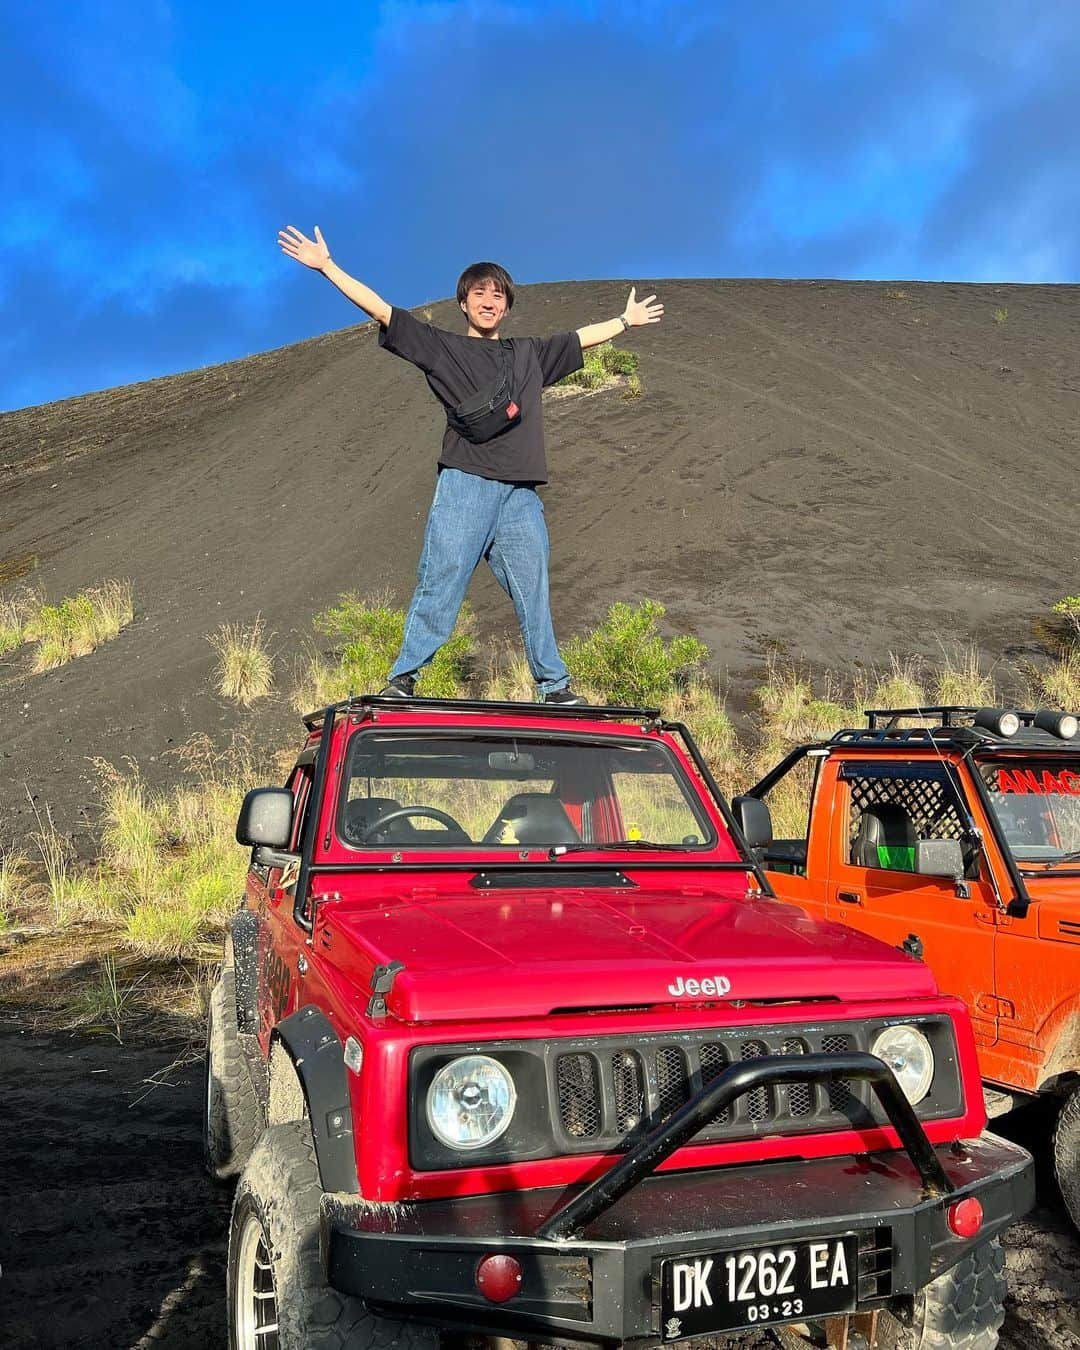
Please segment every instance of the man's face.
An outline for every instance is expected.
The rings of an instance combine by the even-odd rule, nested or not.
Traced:
[[[491,278],[476,283],[471,287],[462,306],[472,328],[483,333],[493,332],[497,329],[507,310],[506,296],[502,288]]]

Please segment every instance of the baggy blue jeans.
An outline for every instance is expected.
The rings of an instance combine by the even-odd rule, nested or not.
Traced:
[[[513,602],[523,640],[527,660],[541,696],[568,686],[569,676],[555,641],[549,605],[548,578],[549,545],[542,501],[534,488],[492,480],[451,468],[440,469],[420,556],[416,589],[406,618],[402,646],[389,678],[419,671],[450,637],[471,578],[481,559],[487,561],[497,581]]]

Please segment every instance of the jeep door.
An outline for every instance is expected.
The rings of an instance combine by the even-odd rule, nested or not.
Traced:
[[[998,901],[984,856],[972,836],[973,819],[954,775],[945,764],[930,761],[849,759],[837,764],[827,916],[899,947],[905,944],[930,965],[943,992],[963,998],[971,1013],[978,1045],[991,1046],[998,1036],[994,962]],[[919,840],[952,839],[962,844],[965,867],[961,879],[917,874],[914,870]]]
[[[299,873],[299,864],[291,864],[284,868],[270,868],[265,871],[262,886],[256,889],[258,925],[257,951],[258,955],[258,1033],[265,1050],[274,1025],[295,1008],[295,984],[296,962],[303,936],[293,918],[293,900]],[[313,753],[304,753],[285,784],[293,793],[293,828],[289,851],[299,854],[307,816],[311,789]]]
[[[762,866],[778,897],[796,903],[821,918],[826,917],[828,889],[829,854],[834,802],[829,786],[830,769],[824,749],[813,749],[793,760],[787,770],[770,782],[771,774],[752,790],[768,806],[773,826],[774,841],[761,855]]]

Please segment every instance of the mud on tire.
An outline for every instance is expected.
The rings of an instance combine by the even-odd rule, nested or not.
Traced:
[[[878,1341],[883,1350],[995,1350],[1004,1318],[1003,1302],[1006,1290],[1004,1253],[998,1240],[980,1246],[928,1285],[915,1297],[913,1322],[909,1328],[888,1315],[879,1326]],[[779,1328],[775,1334],[779,1344],[789,1350],[809,1344],[801,1337],[786,1328]]]
[[[204,1103],[203,1124],[204,1156],[207,1169],[216,1179],[224,1181],[239,1174],[247,1161],[263,1128],[262,1115],[244,1058],[237,1031],[234,970],[226,968],[211,993],[208,1010],[206,1051],[204,1069]]]
[[[1073,1223],[1080,1229],[1080,1088],[1076,1088],[1066,1100],[1059,1114],[1054,1134],[1053,1146],[1055,1175],[1066,1206]]]
[[[319,1235],[319,1204],[322,1190],[308,1121],[294,1121],[266,1129],[237,1186],[229,1232],[228,1283],[229,1350],[260,1350],[267,1341],[258,1330],[276,1323],[279,1350],[425,1350],[436,1350],[439,1336],[435,1329],[373,1314],[360,1299],[339,1293],[327,1285],[320,1258]]]

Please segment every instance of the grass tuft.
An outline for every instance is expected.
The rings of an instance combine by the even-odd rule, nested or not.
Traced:
[[[42,604],[26,616],[22,629],[22,640],[38,643],[32,670],[37,673],[56,668],[75,658],[86,655],[116,636],[133,618],[132,586],[127,581],[111,580],[62,600],[58,605]]]
[[[143,979],[124,985],[119,980],[114,956],[109,953],[100,958],[98,977],[94,982],[81,986],[68,1002],[64,1011],[65,1025],[70,1028],[85,1027],[105,1028],[121,1045],[123,1029],[137,1000]]]
[[[598,390],[624,382],[627,387],[627,397],[640,397],[641,385],[637,372],[639,361],[637,354],[617,347],[609,342],[586,349],[583,353],[583,368],[559,380],[556,388]],[[630,392],[632,385],[636,392]]]
[[[215,635],[208,639],[219,656],[214,675],[218,693],[245,706],[268,694],[273,686],[272,658],[266,646],[267,639],[263,620],[260,614],[250,625],[222,623]]]
[[[1041,667],[1032,666],[1027,669],[1030,683],[1030,701],[1035,704],[1044,703],[1061,710],[1080,714],[1080,647],[1064,651],[1060,656]]]
[[[292,696],[293,706],[302,713],[347,698],[350,694],[371,692],[383,686],[403,641],[406,610],[393,607],[386,593],[362,597],[355,592],[340,596],[338,603],[315,616],[315,629],[339,642],[331,653],[311,656]],[[429,697],[462,697],[474,648],[475,621],[470,606],[463,605],[453,635],[418,676],[417,693]]]
[[[929,683],[931,703],[982,707],[996,704],[999,696],[992,676],[982,672],[979,648],[974,642],[960,646],[953,651],[944,650],[941,664],[931,672]]]

